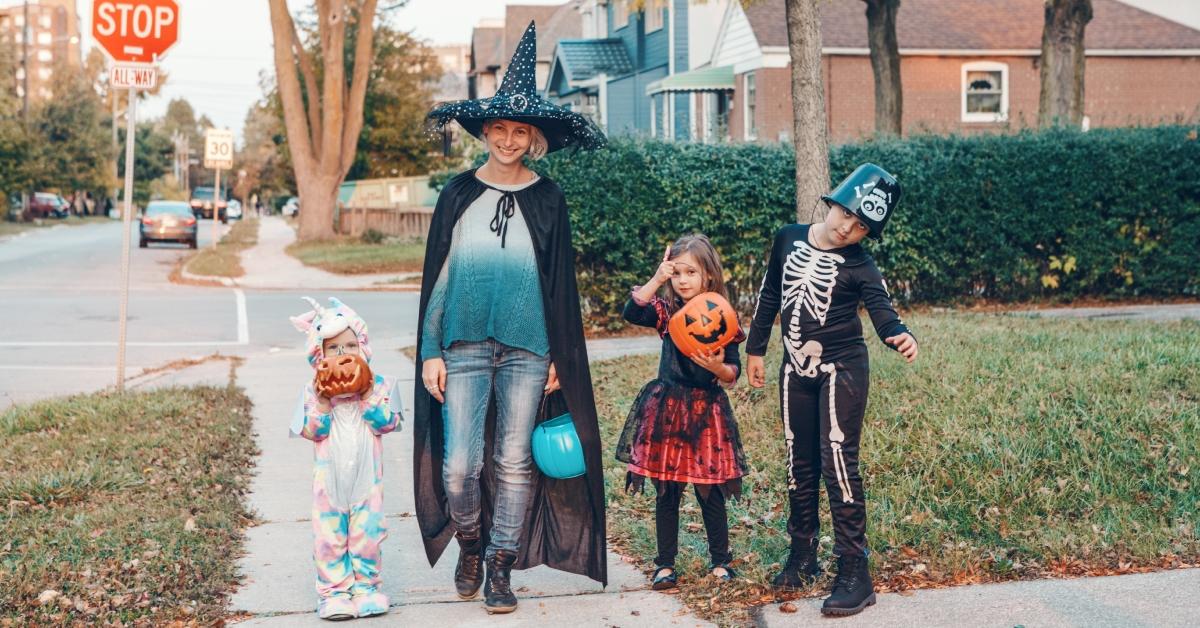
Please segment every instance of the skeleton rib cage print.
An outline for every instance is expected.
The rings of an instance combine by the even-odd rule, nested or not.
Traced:
[[[816,377],[823,345],[814,340],[803,342],[800,317],[805,310],[823,326],[833,299],[833,292],[837,282],[839,265],[846,260],[838,254],[816,250],[803,241],[796,241],[794,250],[787,255],[782,271],[782,309],[791,308],[790,320],[786,326],[783,340],[788,357],[797,373],[807,377]]]

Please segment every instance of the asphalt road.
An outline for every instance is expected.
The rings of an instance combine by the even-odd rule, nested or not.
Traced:
[[[39,230],[0,242],[0,328],[7,331],[0,335],[0,408],[40,398],[101,389],[116,382],[120,273],[121,222]],[[182,359],[218,354],[250,356],[257,353],[301,349],[304,337],[291,326],[287,317],[307,310],[302,292],[260,291],[220,287],[200,287],[171,284],[168,277],[178,260],[189,252],[183,245],[153,244],[147,249],[136,248],[136,224],[132,240],[126,377]],[[396,350],[414,342],[417,294],[389,292],[337,293],[368,320],[375,350]],[[211,242],[212,222],[201,220],[199,235],[201,248]],[[323,300],[328,294],[310,294]]]

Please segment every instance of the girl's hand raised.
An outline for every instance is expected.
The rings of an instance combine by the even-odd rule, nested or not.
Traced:
[[[669,243],[666,247],[663,258],[651,281],[660,286],[668,282],[676,274],[674,262],[670,261],[670,247]]]

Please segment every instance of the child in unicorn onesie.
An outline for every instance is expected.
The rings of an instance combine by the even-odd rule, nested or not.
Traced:
[[[312,513],[319,618],[341,620],[388,613],[388,598],[380,591],[381,543],[387,536],[383,510],[382,435],[397,429],[401,420],[401,398],[394,378],[373,374],[373,384],[368,393],[343,395],[329,400],[319,394],[313,380],[306,384],[292,422],[290,433],[314,442],[313,500]],[[330,308],[321,307],[315,300],[305,297],[314,310],[290,319],[297,329],[307,334],[307,360],[315,369],[324,357],[357,354],[369,363],[371,354],[366,322],[353,310],[335,298],[329,297]]]

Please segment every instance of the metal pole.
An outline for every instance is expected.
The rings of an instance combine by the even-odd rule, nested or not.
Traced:
[[[214,197],[213,204],[213,227],[212,246],[215,250],[219,237],[219,220],[218,222],[219,208],[218,204],[221,196],[220,179],[220,168],[216,168],[215,171]]]
[[[124,192],[124,206],[122,211],[123,234],[121,256],[121,265],[118,354],[117,363],[117,392],[124,392],[127,327],[128,300],[130,265],[131,232],[133,208],[132,198],[134,163],[134,137],[136,130],[136,91],[131,86],[129,96],[125,153]]]

